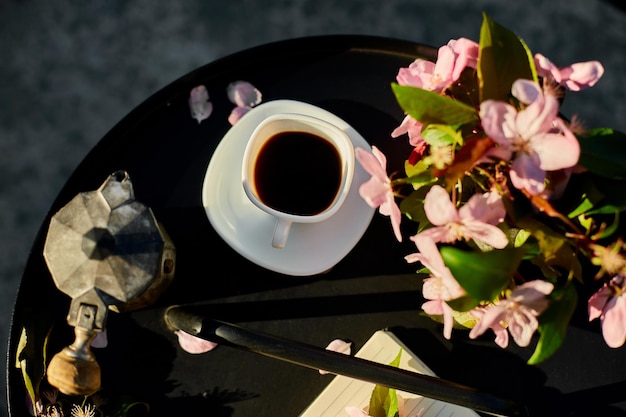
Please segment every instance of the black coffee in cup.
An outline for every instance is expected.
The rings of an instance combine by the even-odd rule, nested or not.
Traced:
[[[256,158],[254,173],[254,182],[258,198],[267,205],[279,211],[297,215],[314,215],[322,212],[332,204],[340,188],[342,176],[342,165],[340,156],[335,146],[325,139],[312,133],[295,131],[286,131],[275,134],[263,144]]]

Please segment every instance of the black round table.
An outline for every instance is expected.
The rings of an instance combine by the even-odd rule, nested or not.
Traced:
[[[404,117],[390,89],[398,70],[418,57],[435,59],[436,49],[407,41],[364,36],[337,35],[288,40],[253,48],[218,60],[193,71],[160,90],[120,121],[91,151],[68,180],[52,206],[33,245],[16,300],[9,342],[7,382],[8,414],[15,417],[28,416],[22,374],[13,366],[22,327],[28,320],[51,326],[49,357],[73,341],[73,330],[66,322],[70,299],[55,288],[42,253],[50,217],[80,192],[95,190],[110,174],[118,170],[128,171],[138,200],[151,208],[174,242],[177,252],[176,276],[172,284],[153,306],[130,313],[109,313],[107,323],[108,347],[94,350],[101,367],[103,394],[132,398],[150,405],[150,416],[298,416],[333,378],[303,367],[224,346],[199,356],[183,352],[163,320],[165,308],[173,304],[200,303],[215,318],[321,347],[337,337],[352,340],[355,352],[378,329],[389,328],[441,378],[525,402],[532,416],[626,415],[626,350],[606,348],[596,323],[586,323],[584,310],[576,313],[562,349],[546,362],[534,367],[526,364],[532,349],[497,348],[490,335],[471,341],[466,332],[456,331],[449,342],[442,337],[440,325],[419,313],[422,300],[416,265],[405,264],[404,255],[416,251],[410,242],[395,242],[389,220],[376,213],[364,236],[346,257],[326,273],[312,276],[288,276],[259,267],[232,249],[214,230],[206,216],[201,197],[204,176],[215,148],[231,126],[226,119],[234,105],[226,97],[226,86],[237,79],[250,82],[263,93],[263,102],[281,99],[299,100],[329,111],[343,119],[389,157],[389,171],[400,169],[411,147],[405,137],[391,139],[390,133]],[[206,85],[215,110],[202,124],[191,117],[187,99],[193,86]]]

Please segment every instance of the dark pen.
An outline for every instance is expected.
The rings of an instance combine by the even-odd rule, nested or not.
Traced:
[[[315,346],[249,329],[236,325],[208,318],[194,312],[192,307],[172,306],[165,311],[165,320],[170,326],[194,336],[220,344],[237,348],[313,369],[323,370],[333,373],[420,395],[469,408],[477,411],[496,416],[524,417],[529,415],[527,409],[517,402],[469,387],[435,377],[421,374],[328,350]]]

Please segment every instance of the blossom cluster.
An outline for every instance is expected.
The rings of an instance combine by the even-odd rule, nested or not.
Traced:
[[[396,240],[403,241],[401,222],[410,218],[416,226],[410,238],[418,252],[406,255],[405,262],[421,264],[420,273],[427,273],[422,286],[424,312],[443,322],[443,335],[449,339],[455,326],[469,328],[469,338],[477,338],[491,328],[498,346],[507,347],[511,336],[518,346],[529,346],[537,330],[543,339],[528,363],[542,362],[559,348],[578,300],[579,287],[594,285],[598,290],[588,301],[589,321],[599,318],[605,342],[611,347],[621,347],[626,339],[626,264],[623,241],[617,236],[619,212],[626,208],[607,191],[626,179],[619,162],[626,149],[626,135],[610,129],[584,129],[576,117],[567,120],[559,111],[565,92],[580,91],[595,85],[605,71],[599,61],[588,61],[560,67],[541,54],[532,54],[522,39],[484,15],[479,43],[466,38],[455,39],[440,47],[435,62],[418,58],[407,67],[400,68],[392,88],[405,117],[391,135],[392,139],[406,135],[412,148],[402,172],[388,174],[387,157],[376,147],[355,150],[358,161],[372,177],[360,186],[360,194],[367,203],[389,218]]]

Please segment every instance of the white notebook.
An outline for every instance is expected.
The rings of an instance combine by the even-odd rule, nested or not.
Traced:
[[[337,375],[331,382],[299,417],[348,417],[345,407],[349,405],[364,409],[368,404],[375,384]],[[357,357],[388,365],[395,359],[402,348],[402,353],[399,368],[412,371],[427,375],[435,376],[431,369],[412,353],[391,331],[379,330],[371,337],[355,355]],[[441,401],[428,398],[416,394],[397,391],[405,402],[406,417],[416,416],[421,411],[420,417],[480,417],[477,413],[470,409]]]

